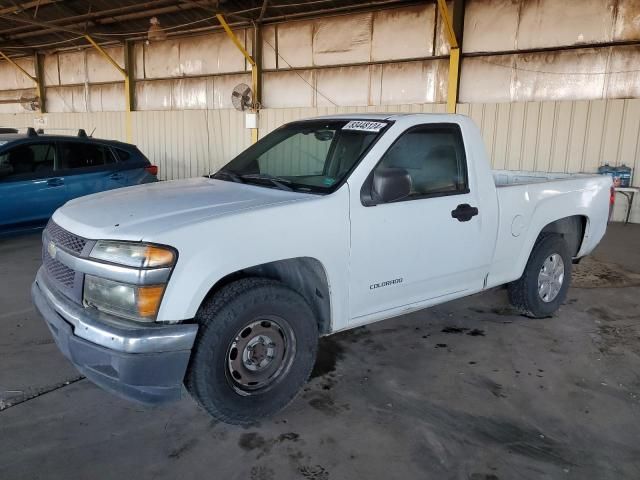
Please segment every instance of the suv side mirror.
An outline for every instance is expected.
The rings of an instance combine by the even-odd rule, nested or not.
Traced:
[[[375,203],[385,203],[400,200],[406,197],[411,193],[412,181],[408,171],[402,168],[381,168],[375,170],[373,178],[371,195],[372,199]]]

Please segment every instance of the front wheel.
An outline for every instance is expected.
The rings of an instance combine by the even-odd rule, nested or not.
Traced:
[[[541,237],[534,246],[522,276],[517,280],[508,285],[509,298],[512,305],[525,315],[534,318],[542,318],[550,316],[559,309],[560,305],[564,302],[571,279],[572,259],[567,243],[562,236],[555,234],[549,234]]]
[[[233,424],[249,424],[278,412],[291,401],[308,378],[315,362],[318,336],[317,326],[312,310],[301,295],[277,281],[259,278],[240,279],[226,286],[201,307],[195,319],[201,326],[188,369],[185,384],[191,394],[206,411],[216,419]]]

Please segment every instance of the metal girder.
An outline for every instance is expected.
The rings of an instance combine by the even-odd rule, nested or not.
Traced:
[[[458,99],[460,72],[460,52],[462,44],[462,36],[464,17],[464,0],[454,0],[454,19],[452,20],[447,7],[446,0],[437,0],[438,9],[443,21],[445,31],[450,48],[447,99],[447,113],[456,113]]]

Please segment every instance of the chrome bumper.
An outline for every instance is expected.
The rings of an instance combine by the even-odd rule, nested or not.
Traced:
[[[41,268],[32,287],[32,300],[49,327],[60,350],[79,370],[95,383],[121,396],[147,403],[159,403],[180,398],[182,383],[198,328],[195,324],[164,325],[155,323],[139,324],[107,315],[94,309],[88,309],[76,304],[48,285],[46,276]]]

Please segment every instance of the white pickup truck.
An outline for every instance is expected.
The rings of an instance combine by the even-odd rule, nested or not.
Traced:
[[[529,317],[548,317],[562,305],[570,282],[572,262],[591,252],[605,233],[610,205],[611,179],[603,176],[491,171],[479,130],[469,118],[457,115],[387,114],[321,117],[283,125],[209,177],[156,183],[101,193],[70,201],[56,212],[43,234],[43,264],[32,287],[32,299],[49,326],[61,351],[93,382],[125,397],[153,404],[181,397],[183,385],[212,416],[229,423],[250,423],[284,408],[307,380],[314,364],[318,337],[407,313],[507,283],[512,304]]]

